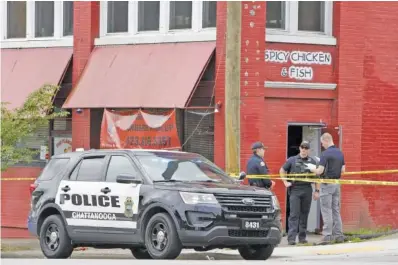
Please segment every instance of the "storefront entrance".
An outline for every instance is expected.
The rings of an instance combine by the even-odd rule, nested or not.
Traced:
[[[288,124],[287,133],[287,158],[299,154],[299,149],[300,143],[304,140],[310,141],[311,150],[310,155],[314,157],[320,157],[321,149],[320,137],[323,129],[326,125],[318,123],[311,124],[301,123],[292,123]],[[320,205],[319,201],[314,201],[313,199],[311,206],[310,213],[309,213],[307,230],[310,232],[314,232],[318,233],[320,231],[321,225]],[[290,212],[289,205],[289,198],[286,191],[286,232],[289,229],[288,224],[288,217]]]

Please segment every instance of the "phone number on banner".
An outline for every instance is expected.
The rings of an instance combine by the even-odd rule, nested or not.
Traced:
[[[171,146],[171,137],[167,136],[144,137],[133,136],[128,136],[126,139],[126,145],[129,146],[143,146],[141,147],[147,146],[154,147],[158,146],[169,147]]]

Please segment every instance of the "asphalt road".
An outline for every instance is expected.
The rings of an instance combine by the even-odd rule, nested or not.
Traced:
[[[272,257],[268,260],[259,262],[266,262],[266,264],[276,264],[287,263],[301,265],[337,264],[363,265],[372,263],[379,264],[398,264],[398,239],[394,238],[384,240],[323,246],[290,247],[276,248]],[[118,265],[131,264],[133,257],[127,250],[96,250],[78,251],[74,252],[71,259],[63,260],[57,260],[56,263],[60,265],[66,264],[93,265],[109,264],[109,259],[112,259],[112,265]],[[194,251],[186,250],[180,256],[178,260],[166,261],[168,260],[156,261],[166,265],[178,264],[183,265],[188,259],[191,265],[201,264],[210,261],[220,264],[247,264],[247,262],[254,263],[259,261],[247,261],[242,260],[237,251],[227,250],[217,250],[199,253]],[[1,264],[6,265],[39,265],[54,264],[53,260],[44,259],[39,249],[30,251],[3,252],[2,257]],[[144,264],[149,264],[155,260],[134,260],[135,265]]]

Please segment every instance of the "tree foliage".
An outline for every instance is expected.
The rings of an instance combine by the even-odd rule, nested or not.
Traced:
[[[51,85],[45,85],[30,94],[22,106],[18,108],[12,109],[7,108],[8,103],[1,103],[1,170],[3,171],[14,164],[24,162],[30,163],[32,161],[32,157],[40,152],[39,150],[32,150],[20,144],[27,137],[32,135],[43,125],[48,124],[49,120],[59,117],[66,117],[69,113],[66,111],[54,111],[53,100],[56,94],[59,90],[59,86]]]

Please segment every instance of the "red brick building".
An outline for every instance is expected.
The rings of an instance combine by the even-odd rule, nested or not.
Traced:
[[[0,10],[4,19],[1,36],[2,78],[2,100],[18,106],[31,91],[45,82],[60,83],[61,89],[54,104],[70,110],[70,118],[54,121],[25,143],[32,148],[48,147],[51,155],[68,148],[67,142],[72,141],[71,148],[98,148],[103,108],[120,109],[144,108],[149,111],[159,112],[176,108],[179,137],[184,150],[201,153],[223,168],[225,164],[224,110],[226,2],[136,2],[132,1],[110,2],[1,2]],[[266,162],[275,174],[288,156],[296,153],[299,142],[304,138],[311,141],[313,155],[320,155],[319,135],[326,129],[336,135],[335,140],[345,152],[348,171],[398,169],[398,30],[398,3],[360,2],[242,2],[241,61],[241,114],[240,168],[244,171],[251,143],[261,139],[268,147]],[[394,203],[398,198],[397,187],[345,185],[342,192],[342,218],[346,230],[362,227],[389,226],[398,228],[398,207]],[[29,181],[2,181],[2,236],[25,236],[26,216],[29,205]],[[33,164],[17,165],[4,173],[1,177],[36,177],[46,163],[38,156]],[[320,227],[319,206],[314,201],[309,220],[310,231]],[[378,179],[398,181],[397,174],[346,176],[351,179]],[[276,192],[284,208],[286,203],[284,186],[278,181]],[[215,102],[222,102],[218,112],[214,111]]]

